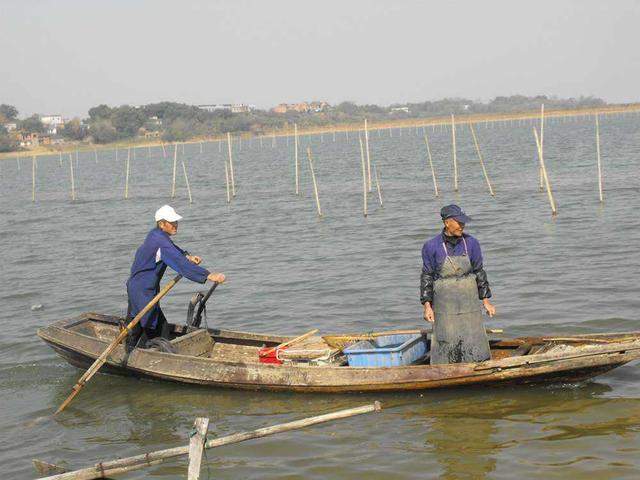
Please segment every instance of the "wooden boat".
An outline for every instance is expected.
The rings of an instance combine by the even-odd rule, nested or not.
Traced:
[[[640,332],[595,334],[560,337],[527,337],[491,340],[492,359],[481,363],[430,365],[427,359],[415,365],[392,367],[354,367],[328,362],[304,362],[295,358],[280,365],[260,363],[258,352],[263,347],[276,346],[292,338],[288,337],[210,329],[189,330],[182,325],[171,325],[174,353],[139,348],[127,355],[123,346],[119,345],[101,371],[105,372],[216,387],[278,391],[313,392],[359,392],[400,391],[476,385],[546,382],[574,382],[593,377],[640,358]],[[88,368],[120,331],[121,318],[93,313],[87,313],[77,317],[56,322],[38,331],[38,335],[69,363],[80,368]],[[323,345],[328,354],[335,350],[323,338],[315,336],[306,345]]]

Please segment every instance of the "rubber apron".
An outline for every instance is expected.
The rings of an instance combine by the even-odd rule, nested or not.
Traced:
[[[460,256],[449,256],[445,243],[442,244],[446,257],[439,273],[439,278],[434,281],[434,294],[433,307],[435,318],[431,343],[431,364],[441,364],[479,362],[490,359],[490,350],[479,303],[476,279],[469,257],[466,242],[463,236],[465,254]]]

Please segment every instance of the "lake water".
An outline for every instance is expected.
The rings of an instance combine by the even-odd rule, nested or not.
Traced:
[[[206,452],[205,478],[486,478],[640,478],[640,373],[636,362],[583,384],[437,391],[374,395],[311,395],[230,391],[97,375],[61,416],[26,427],[30,421],[52,412],[65,398],[81,372],[65,363],[35,336],[36,328],[87,311],[122,314],[126,307],[125,283],[135,250],[153,224],[153,211],[169,201],[184,217],[175,243],[203,257],[205,266],[228,274],[228,282],[216,291],[209,304],[209,324],[227,329],[288,334],[320,328],[322,333],[424,327],[418,295],[421,245],[441,228],[438,211],[446,203],[457,202],[475,219],[466,229],[481,241],[498,315],[487,324],[511,336],[640,330],[640,187],[640,118],[633,116],[601,118],[605,205],[598,204],[594,119],[547,122],[543,148],[560,215],[552,220],[546,195],[538,191],[536,152],[531,123],[481,124],[475,128],[497,197],[489,197],[467,126],[457,127],[460,194],[453,194],[450,131],[427,128],[442,196],[435,199],[421,129],[371,131],[371,159],[380,172],[385,208],[379,208],[374,190],[370,197],[370,216],[363,218],[359,146],[356,134],[301,138],[301,197],[293,195],[293,141],[264,139],[233,145],[237,197],[227,206],[224,179],[225,144],[186,145],[183,155],[195,201],[190,206],[179,162],[177,198],[170,201],[173,151],[138,149],[131,161],[130,199],[123,200],[125,151],[108,151],[81,153],[75,167],[78,201],[70,202],[68,157],[38,159],[36,202],[31,202],[31,160],[0,162],[0,198],[4,217],[0,237],[4,249],[0,351],[0,461],[3,478],[33,478],[32,457],[79,468],[99,461],[187,443],[194,416],[210,417],[210,436],[218,436],[382,400],[384,411]],[[162,303],[170,321],[183,323],[189,298],[200,286],[183,280]],[[134,473],[126,478],[184,478],[187,472],[183,460]],[[306,154],[306,145],[312,147],[324,218],[317,218]]]

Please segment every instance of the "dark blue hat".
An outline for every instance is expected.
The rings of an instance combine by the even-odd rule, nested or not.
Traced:
[[[452,218],[458,222],[466,224],[473,219],[466,215],[460,207],[454,204],[443,206],[440,213],[443,220],[450,218]]]

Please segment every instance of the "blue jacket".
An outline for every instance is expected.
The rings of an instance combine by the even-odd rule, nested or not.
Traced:
[[[470,235],[463,233],[464,243],[461,239],[446,237],[442,232],[426,242],[422,249],[422,256],[423,264],[421,277],[420,294],[421,303],[429,302],[433,302],[433,283],[439,276],[440,271],[448,253],[449,256],[460,256],[468,253],[473,272],[476,276],[479,298],[482,299],[491,297],[491,293],[486,274],[483,267],[483,259],[480,245],[477,239]],[[442,244],[445,244],[447,250],[446,254]],[[467,252],[465,252],[465,243],[466,241]]]
[[[172,242],[169,235],[157,227],[150,231],[142,245],[137,249],[129,278],[127,282],[127,290],[129,301],[129,313],[132,318],[144,308],[160,290],[160,283],[165,271],[168,266],[185,277],[195,282],[205,283],[210,272],[203,268],[190,262],[186,257],[187,252],[181,249]],[[157,303],[141,320],[142,327],[149,328],[155,328],[161,311]]]

